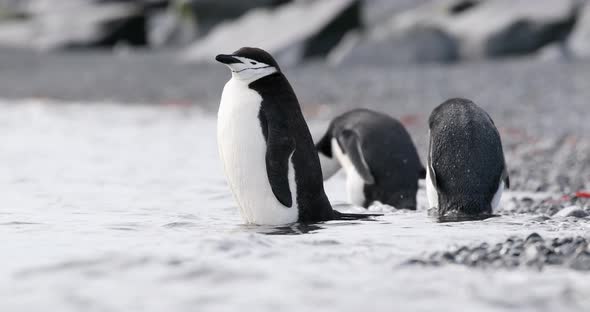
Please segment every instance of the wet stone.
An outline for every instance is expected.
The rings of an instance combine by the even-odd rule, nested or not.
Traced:
[[[532,233],[525,238],[511,236],[503,242],[492,244],[485,242],[468,246],[461,246],[449,251],[439,251],[433,252],[421,258],[410,259],[406,264],[418,264],[426,266],[438,266],[446,264],[456,264],[476,268],[500,268],[511,269],[522,267],[538,270],[542,270],[546,266],[563,266],[577,270],[590,271],[590,252],[588,239],[581,237],[569,237],[549,239],[545,239],[537,233]]]
[[[538,242],[542,242],[543,240],[543,239],[540,235],[536,233],[532,233],[526,238],[525,243],[528,244],[532,244]]]
[[[583,218],[588,216],[588,213],[581,208],[576,206],[570,206],[562,209],[556,213],[555,213],[553,217],[559,217],[563,218],[568,217]]]
[[[590,199],[583,196],[578,196],[578,193],[566,193],[561,196],[550,196],[543,198],[533,198],[529,197],[517,198],[511,198],[504,210],[500,211],[501,214],[540,214],[531,219],[531,221],[543,222],[551,218],[562,217],[567,217],[584,218],[590,216]]]

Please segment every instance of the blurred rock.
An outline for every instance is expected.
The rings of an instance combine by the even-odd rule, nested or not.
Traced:
[[[272,53],[280,64],[288,65],[297,63],[304,59],[326,55],[342,38],[348,31],[361,27],[360,14],[360,0],[324,0],[320,1],[299,1],[281,6],[274,10],[262,9],[257,9],[234,21],[218,26],[204,38],[197,41],[184,52],[185,59],[192,61],[211,61],[216,54],[232,52],[244,46],[251,46],[260,47]]]
[[[64,48],[95,47],[110,47],[120,43],[138,46],[147,45],[146,28],[146,13],[144,3],[139,1],[118,1],[62,0],[58,1],[46,0],[36,0],[28,2],[27,11],[30,16],[30,19],[0,24],[0,44],[6,44],[16,46],[29,46],[49,49]]]
[[[184,0],[191,6],[197,20],[199,33],[203,35],[207,33],[221,22],[238,18],[253,9],[260,8],[269,8],[278,6],[289,2],[292,0],[250,0],[246,1],[240,0]]]
[[[445,32],[430,26],[418,26],[407,31],[403,32],[394,33],[382,36],[382,32],[375,32],[364,37],[359,33],[355,33],[348,36],[329,56],[328,62],[335,65],[344,64],[380,64],[385,65],[411,63],[448,63],[456,61],[459,59],[458,43]]]
[[[571,50],[565,42],[560,42],[558,43],[554,43],[547,46],[539,50],[538,54],[538,59],[545,61],[561,61],[565,60],[569,61],[574,57]]]
[[[482,243],[474,246],[462,246],[446,252],[437,251],[423,257],[411,259],[404,264],[411,265],[436,266],[448,264],[454,264],[480,268],[513,268],[521,266],[532,268],[539,270],[548,265],[554,266],[559,265],[582,271],[590,271],[590,253],[588,249],[588,242],[586,238],[580,236],[550,239],[545,239],[536,233],[532,233],[525,239],[517,237],[510,237],[503,242],[495,244]]]
[[[582,208],[575,206],[570,206],[562,209],[556,213],[553,217],[563,218],[567,217],[571,217],[582,218],[589,216],[588,215]]]
[[[24,18],[27,14],[27,7],[29,3],[27,0],[0,0],[0,20],[19,18]]]
[[[187,45],[197,38],[199,29],[196,16],[188,2],[180,1],[168,5],[162,10],[151,12],[147,27],[148,29],[148,35],[150,46],[157,47]]]
[[[375,24],[382,20],[390,18],[391,16],[407,10],[414,9],[426,3],[434,1],[435,0],[363,0],[362,18],[368,25]]]
[[[570,260],[569,267],[575,270],[582,271],[589,271],[590,269],[590,252],[588,249],[587,245],[583,245],[579,247],[578,247],[576,251],[575,256]]]
[[[339,47],[338,51],[332,59],[334,63],[358,61],[368,57],[391,62],[448,62],[460,59],[474,59],[491,58],[532,53],[553,42],[564,41],[575,23],[577,6],[574,0],[555,1],[551,0],[540,0],[533,4],[526,0],[443,0],[429,2],[421,6],[394,15],[388,19],[374,23],[369,22],[368,30],[354,41]]]
[[[590,57],[590,2],[587,1],[586,4],[581,7],[578,18],[577,24],[576,24],[572,34],[568,41],[568,45],[572,52],[576,57]]]
[[[461,51],[462,57],[468,59],[525,54],[531,53],[552,42],[564,40],[570,32],[575,22],[576,12],[576,6],[574,1],[568,0],[557,1],[551,0],[538,0],[533,4],[526,0],[492,0],[482,2],[466,11],[459,14],[456,19],[450,20],[442,26],[462,42]]]

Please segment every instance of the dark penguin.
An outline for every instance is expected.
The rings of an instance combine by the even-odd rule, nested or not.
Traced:
[[[409,134],[399,121],[387,115],[366,109],[356,109],[335,118],[330,124],[326,133],[316,145],[319,153],[324,179],[330,178],[341,166],[346,171],[347,179],[347,192],[349,200],[352,204],[367,207],[372,203],[376,201],[402,209],[416,209],[416,195],[418,187],[418,180],[425,178],[426,173],[415,147]]]
[[[242,48],[230,55],[217,55],[216,60],[228,66],[232,72],[232,77],[225,86],[222,94],[218,116],[218,146],[227,179],[240,209],[241,215],[246,223],[275,225],[297,222],[311,222],[338,219],[366,218],[367,215],[342,214],[333,210],[324,191],[320,165],[313,141],[303,116],[295,93],[276,62],[269,53],[257,48]]]
[[[489,216],[498,205],[504,188],[509,188],[509,179],[505,163],[500,135],[489,115],[471,101],[458,98],[448,100],[435,108],[429,119],[430,139],[426,185],[429,204],[439,218],[459,219],[482,216]]]

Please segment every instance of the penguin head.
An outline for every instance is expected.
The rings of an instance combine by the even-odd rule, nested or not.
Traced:
[[[244,47],[231,54],[220,54],[215,57],[217,61],[224,64],[229,67],[232,72],[232,77],[243,81],[251,82],[276,72],[280,72],[280,69],[277,63],[269,53],[263,50],[258,48]]]

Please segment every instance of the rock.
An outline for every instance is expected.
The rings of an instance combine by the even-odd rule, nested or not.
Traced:
[[[45,0],[30,1],[27,9],[28,19],[11,23],[8,29],[4,26],[0,27],[0,42],[11,45],[35,47],[48,49],[90,47],[110,47],[123,42],[130,45],[142,46],[147,44],[146,25],[146,13],[142,2],[126,1],[63,0],[59,1]]]
[[[374,64],[385,65],[411,63],[448,63],[457,61],[459,57],[458,50],[458,46],[455,40],[446,33],[436,28],[429,26],[420,26],[407,31],[383,35],[385,34],[379,30],[374,30],[372,33],[365,37],[357,33],[353,39],[352,37],[353,42],[348,38],[331,53],[328,59],[330,63],[338,65],[341,64]]]
[[[538,243],[543,242],[543,238],[538,234],[536,233],[532,233],[526,238],[525,243],[526,244],[534,244]]]
[[[432,266],[437,266],[447,264],[458,264],[478,268],[492,267],[497,268],[513,268],[524,266],[540,270],[546,265],[565,265],[570,268],[578,270],[590,270],[590,250],[588,250],[588,241],[582,237],[569,237],[546,240],[536,233],[532,233],[525,239],[517,237],[510,237],[503,242],[492,245],[487,243],[477,244],[473,247],[463,246],[450,251],[436,251],[422,258],[415,258],[405,264],[416,264]]]
[[[538,58],[543,61],[570,61],[573,57],[572,53],[568,45],[562,42],[558,43],[554,43],[547,46],[539,50],[537,54]]]
[[[581,253],[574,259],[573,259],[569,266],[573,269],[581,271],[586,271],[590,270],[590,252],[583,252],[585,253]]]
[[[571,30],[575,22],[576,7],[574,1],[568,0],[559,1],[549,0],[535,1],[533,6],[529,0],[493,0],[485,1],[464,13],[460,14],[457,19],[450,20],[443,26],[452,34],[458,37],[462,43],[461,54],[463,58],[472,59],[488,57],[497,57],[531,53],[552,42],[564,40]]]
[[[171,5],[164,9],[156,11],[150,14],[148,25],[148,34],[150,46],[154,47],[175,46],[184,46],[195,40],[198,35],[199,26],[197,21],[201,21],[196,16],[188,4],[181,3],[177,5]]]
[[[584,6],[580,8],[580,11],[578,16],[578,20],[570,37],[568,41],[568,46],[576,57],[586,58],[590,57],[590,2],[586,2]]]
[[[240,0],[184,0],[189,4],[196,19],[198,31],[202,35],[206,34],[220,23],[226,21],[238,18],[250,10],[258,8],[271,8],[288,3],[292,0],[250,0],[246,1]]]
[[[414,9],[433,0],[364,0],[363,2],[362,17],[366,24],[370,25],[374,24],[379,21],[390,17],[396,14],[410,9]]]
[[[349,60],[360,60],[364,57],[370,57],[397,62],[449,62],[458,60],[491,58],[532,53],[553,42],[563,41],[571,31],[576,19],[576,6],[573,0],[556,1],[550,0],[537,1],[533,4],[526,0],[445,0],[429,2],[421,6],[394,15],[386,20],[371,24],[368,29],[355,44],[349,44],[333,61],[351,62]],[[427,51],[426,55],[419,54]]]
[[[553,215],[554,219],[555,217],[560,218],[570,217],[583,218],[588,216],[588,212],[587,214],[582,208],[575,206],[570,206],[565,208],[564,208],[559,211],[555,214]]]
[[[545,215],[539,215],[541,216],[537,216],[530,219],[530,221],[537,222],[543,222],[551,219],[551,218]]]
[[[232,52],[243,46],[253,46],[260,47],[273,54],[279,63],[285,65],[294,64],[306,59],[325,55],[335,47],[347,32],[360,27],[360,0],[323,0],[321,1],[298,1],[281,6],[274,10],[262,9],[253,10],[237,20],[218,26],[202,39],[198,40],[184,52],[184,58],[191,61],[205,61],[210,62],[216,54],[223,52]]]
[[[0,0],[0,20],[8,19],[21,18],[26,17],[27,13],[26,7],[29,4],[27,0]]]

